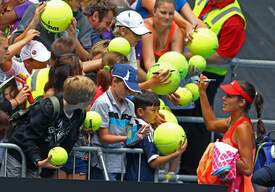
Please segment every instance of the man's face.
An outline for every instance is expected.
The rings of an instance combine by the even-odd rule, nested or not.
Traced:
[[[114,16],[114,14],[112,10],[109,10],[105,16],[100,20],[98,11],[96,11],[93,15],[89,16],[89,19],[90,23],[92,26],[96,31],[99,34],[103,33],[105,31],[109,31],[110,28],[113,22]]]
[[[1,42],[0,43],[0,56],[1,54],[0,60],[0,64],[5,62],[6,61],[9,54],[8,47],[8,41],[7,39]]]

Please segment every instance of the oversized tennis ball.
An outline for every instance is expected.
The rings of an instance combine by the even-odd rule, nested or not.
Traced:
[[[164,63],[164,62],[160,64],[158,63],[155,64],[148,70],[147,75],[147,80],[152,78],[153,75],[157,73],[159,73],[160,70],[170,70],[171,75],[169,78],[169,80],[170,82],[166,84],[161,84],[153,87],[152,90],[155,93],[159,95],[167,95],[175,91],[178,87],[180,83],[181,78],[179,73],[175,66],[172,65],[168,63]]]
[[[171,111],[171,109],[166,105],[165,104],[163,100],[161,99],[159,99],[160,103],[160,110],[166,110]]]
[[[214,32],[207,28],[198,28],[197,30],[193,32],[192,36],[193,38],[191,42],[192,43],[187,44],[187,47],[192,54],[193,55],[200,55],[204,57],[204,58],[208,58],[209,57],[215,53],[219,45],[217,36]]]
[[[86,114],[86,119],[85,117],[84,123],[83,125],[85,130],[93,131],[93,132],[98,130],[100,127],[102,123],[102,119],[99,113],[98,113],[94,111],[88,111]]]
[[[179,95],[180,97],[179,101],[179,105],[183,106],[187,106],[192,103],[193,97],[192,93],[186,88],[182,87],[179,87],[176,91],[175,93]]]
[[[115,52],[123,55],[127,57],[130,53],[131,49],[130,43],[125,38],[121,37],[117,37],[113,39],[112,39],[109,44],[108,47],[108,51],[111,52]]]
[[[199,98],[200,94],[199,96],[199,88],[197,84],[195,83],[189,83],[185,85],[185,89],[186,88],[192,93],[193,99],[191,100],[195,101]]]
[[[169,122],[178,123],[176,116],[171,112],[167,110],[159,110],[159,113],[163,115],[166,122]]]
[[[50,159],[50,163],[55,166],[61,166],[65,164],[66,164],[67,160],[68,160],[68,156],[67,152],[64,148],[60,147],[55,147],[53,148],[49,151],[48,156],[50,156],[51,154],[52,158]]]
[[[181,143],[184,144],[186,141],[186,136],[185,132],[181,126],[176,123],[168,122],[164,123],[162,123],[162,124],[158,126],[154,132],[154,143],[159,152],[163,155],[167,155],[172,153],[176,151]]]
[[[189,66],[193,66],[202,72],[203,71],[206,69],[207,62],[206,62],[205,58],[199,55],[196,55],[192,56],[189,60]]]
[[[71,23],[73,18],[73,12],[71,8],[65,1],[59,0],[51,0],[47,2],[45,9],[42,13],[41,16],[41,23],[44,27],[46,29],[51,32],[55,33],[59,33],[65,31]]]
[[[188,72],[188,62],[183,54],[180,53],[175,51],[170,51],[165,53],[158,59],[158,63],[160,63],[165,62],[170,64],[176,67],[180,74],[181,79],[184,79],[186,76]]]

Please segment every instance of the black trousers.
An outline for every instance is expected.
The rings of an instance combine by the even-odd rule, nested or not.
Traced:
[[[252,182],[259,185],[267,187],[271,187],[275,186],[275,163],[272,164],[267,166],[266,166],[254,172],[252,179]]]

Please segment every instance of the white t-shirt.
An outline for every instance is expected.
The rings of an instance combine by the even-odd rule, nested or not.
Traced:
[[[25,74],[28,78],[30,75],[25,66],[23,62],[19,59],[15,57],[13,57],[12,60],[12,68],[14,72],[14,74],[15,76],[20,74],[21,73]]]
[[[137,69],[137,61],[136,56],[135,47],[131,47],[131,49],[130,53],[128,57],[130,65],[136,69]]]

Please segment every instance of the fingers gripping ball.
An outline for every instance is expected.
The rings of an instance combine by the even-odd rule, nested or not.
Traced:
[[[100,127],[102,123],[102,119],[99,113],[98,113],[94,111],[90,111],[86,113],[86,117],[84,121],[84,129],[86,130],[93,131],[93,132],[98,130]]]
[[[186,87],[192,94],[192,99],[193,97],[192,101],[196,101],[199,97],[200,96],[199,93],[199,88],[197,84],[195,83],[189,83],[185,85],[185,89]]]
[[[207,62],[206,62],[205,58],[199,55],[196,55],[192,56],[189,60],[189,66],[193,66],[202,72],[203,71],[206,69]]]
[[[172,153],[176,151],[179,147],[180,144],[184,144],[186,141],[186,135],[182,127],[176,123],[168,122],[162,124],[157,127],[154,133],[154,143],[159,152],[163,155],[167,155]]]
[[[176,67],[180,74],[181,79],[184,79],[186,76],[188,72],[188,62],[183,54],[174,51],[170,51],[165,53],[158,59],[158,63],[167,62]]]
[[[167,110],[159,110],[159,113],[163,115],[165,120],[165,121],[169,122],[178,123],[176,116],[171,112]]]
[[[152,66],[147,73],[147,80],[152,78],[153,75],[157,73],[161,70],[165,71],[169,69],[171,74],[169,78],[169,83],[165,84],[161,84],[153,87],[152,90],[155,93],[159,95],[167,95],[175,91],[178,87],[180,83],[181,78],[179,73],[175,66],[172,65],[168,63],[163,63],[165,62],[161,63],[162,64],[157,63]]]
[[[192,100],[193,100],[193,96],[192,93],[186,88],[180,87],[175,91],[177,92],[174,92],[180,96],[179,101],[179,105],[184,106],[189,106],[187,105],[191,104]]]
[[[108,51],[110,52],[114,52],[119,53],[127,57],[130,53],[131,49],[130,44],[125,38],[121,37],[117,37],[113,39],[112,39],[109,44],[108,47]]]
[[[209,29],[205,28],[200,28],[193,32],[192,38],[193,36],[192,42],[187,45],[187,47],[193,55],[200,55],[204,57],[204,58],[208,58],[209,57],[215,53],[219,45],[217,36],[214,32]]]
[[[56,147],[52,148],[49,152],[48,155],[49,157],[51,154],[52,158],[50,159],[50,163],[55,166],[61,166],[65,164],[66,164],[68,157],[67,151],[64,148],[60,147]]]
[[[55,33],[59,33],[65,31],[68,27],[70,24],[73,18],[73,13],[71,8],[65,1],[59,0],[51,0],[49,1],[48,1],[46,6],[45,9],[41,15],[41,23],[44,27],[46,29],[51,32]]]

